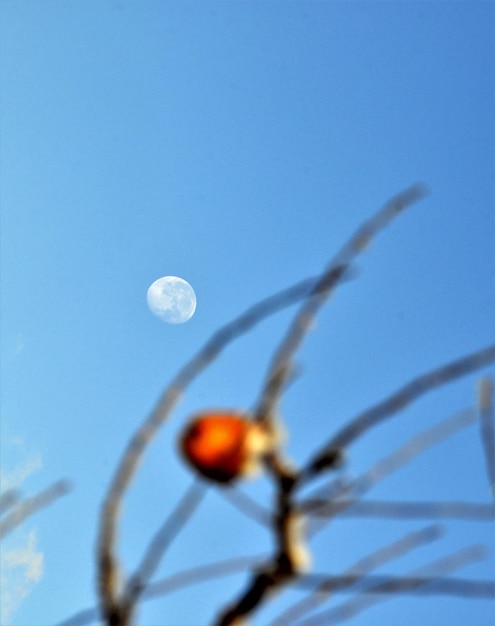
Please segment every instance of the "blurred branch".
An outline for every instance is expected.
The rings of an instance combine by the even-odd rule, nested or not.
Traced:
[[[276,437],[279,429],[275,417],[276,405],[292,374],[292,357],[309,329],[318,310],[328,298],[357,255],[368,245],[373,236],[408,206],[425,195],[425,189],[419,185],[415,185],[398,194],[370,219],[361,226],[344,246],[323,272],[313,291],[301,307],[273,359],[255,411],[254,419],[262,423]],[[254,575],[239,598],[224,611],[217,622],[218,626],[238,625],[276,590],[301,575],[307,565],[308,558],[306,540],[302,528],[303,522],[293,501],[293,494],[297,480],[297,475],[291,465],[285,460],[280,449],[275,449],[266,459],[266,467],[275,484],[277,502],[273,528],[277,542],[277,551],[272,561]]]
[[[420,454],[443,441],[462,429],[473,424],[477,419],[476,413],[471,409],[465,409],[447,418],[418,434],[390,454],[381,459],[353,482],[351,486],[353,496],[364,494],[386,477],[411,461]]]
[[[494,593],[494,585],[492,581],[458,581],[453,582],[443,577],[472,563],[486,558],[486,551],[483,546],[475,545],[463,549],[453,554],[416,569],[403,578],[378,579],[377,583],[366,584],[360,591],[357,597],[334,608],[320,612],[314,616],[297,623],[297,626],[323,626],[348,620],[363,611],[378,603],[388,599],[397,593],[447,593],[467,597],[492,597]],[[328,579],[329,587],[332,579]],[[372,598],[367,594],[373,594]]]
[[[386,476],[411,460],[421,452],[476,421],[477,415],[473,410],[465,410],[422,432],[397,450],[377,463],[360,477],[353,481],[344,485],[340,494],[332,481],[333,498],[329,499],[327,495],[319,500],[310,498],[305,499],[301,505],[301,511],[311,514],[333,516],[347,512],[350,516],[354,513],[363,515],[404,517],[409,516],[418,517],[431,516],[492,521],[495,517],[494,506],[465,503],[410,503],[360,502],[354,499],[346,500],[338,499],[342,494],[349,493],[354,497],[359,497]],[[315,592],[298,603],[273,622],[272,626],[281,626],[285,624],[291,624],[305,613],[314,609],[315,605],[323,601],[326,596],[325,590],[320,586]],[[418,579],[396,582],[391,579],[381,585],[380,590],[396,590],[398,585],[400,589],[413,588],[428,581]],[[373,560],[369,559],[367,568],[360,564],[343,574],[339,579],[344,585],[348,576],[361,568],[360,577],[373,568]],[[467,593],[467,585],[457,584],[435,589],[439,593]],[[491,583],[480,583],[477,588],[470,587],[470,593],[487,593],[486,589]],[[304,585],[307,580],[315,580],[313,576],[309,575],[296,580],[297,586]],[[354,584],[357,580],[351,576],[350,581]]]
[[[273,512],[263,506],[234,485],[217,490],[217,493],[226,499],[230,504],[234,506],[246,516],[256,521],[257,523],[266,527],[271,527],[273,516]]]
[[[195,480],[174,511],[163,524],[147,547],[143,558],[135,573],[129,579],[123,602],[131,610],[146,587],[153,574],[156,570],[165,551],[196,510],[206,493],[207,487]]]
[[[482,378],[479,383],[478,394],[478,407],[480,418],[480,431],[483,447],[486,464],[487,474],[491,495],[495,500],[495,427],[494,390],[493,381],[488,378]]]
[[[209,580],[234,574],[240,572],[244,572],[249,568],[260,565],[263,560],[266,560],[266,555],[259,555],[250,557],[237,557],[202,566],[198,566],[179,572],[164,579],[148,585],[143,596],[144,598],[149,599],[168,594],[176,591],[184,587],[202,583]]]
[[[121,458],[103,503],[98,538],[98,587],[101,616],[108,626],[130,626],[139,599],[170,592],[173,587],[170,577],[160,589],[149,582],[165,550],[199,503],[203,493],[194,487],[152,539],[136,572],[127,580],[120,575],[117,553],[117,528],[125,494],[148,447],[189,384],[218,356],[228,343],[236,339],[264,318],[300,299],[305,299],[273,359],[257,404],[254,419],[277,432],[275,421],[276,406],[293,373],[292,359],[313,322],[315,315],[337,286],[348,277],[351,265],[376,234],[407,207],[422,198],[426,192],[422,186],[415,185],[397,195],[357,230],[319,277],[302,282],[262,301],[219,330],[178,373],[164,392],[149,415],[135,432]],[[345,448],[355,439],[426,392],[485,365],[495,359],[495,347],[492,346],[441,367],[414,380],[384,401],[359,415],[340,431],[300,474],[286,461],[278,446],[265,455],[266,468],[275,486],[276,501],[270,524],[276,543],[275,554],[254,572],[240,596],[225,609],[217,620],[217,626],[238,626],[273,593],[289,583],[303,580],[308,558],[303,513],[295,501],[296,488],[325,469],[336,464]],[[445,435],[429,431],[430,441],[414,440],[337,493],[337,497],[351,495],[332,504],[342,507],[355,505],[355,495],[360,495],[388,473],[409,460],[427,445],[432,445]],[[408,588],[416,588],[431,581],[445,570],[461,567],[467,556],[453,555],[413,574]],[[236,492],[223,492],[236,506],[258,521],[266,524],[267,512],[256,503]],[[202,568],[196,568],[187,575],[183,574],[181,585],[199,582],[198,573]],[[370,586],[386,594],[392,579],[378,583],[376,577]],[[305,502],[312,510],[320,504],[313,499]],[[439,425],[441,433],[455,427]]]
[[[0,538],[2,538],[18,526],[27,518],[43,508],[45,508],[51,504],[57,499],[66,494],[70,491],[70,484],[66,481],[58,481],[38,494],[32,497],[21,501],[13,506],[11,512],[6,514],[0,522]]]
[[[307,296],[315,286],[317,278],[311,278],[302,281],[263,300],[250,308],[243,314],[217,331],[196,355],[182,368],[162,395],[148,417],[133,435],[123,455],[113,478],[102,507],[98,540],[98,587],[102,612],[109,624],[114,619],[118,623],[126,624],[130,618],[118,614],[119,592],[119,567],[116,551],[116,537],[117,521],[121,510],[123,497],[132,479],[146,448],[151,442],[188,385],[216,358],[229,343],[248,331],[265,318]],[[341,279],[346,280],[347,276],[342,272]]]
[[[149,584],[144,589],[141,597],[141,601],[147,601],[170,594],[183,588],[241,572],[245,572],[248,568],[258,565],[266,559],[266,554],[248,557],[237,557],[201,566],[196,566],[176,573],[165,578]],[[72,616],[57,624],[57,626],[80,626],[100,620],[100,613],[97,607],[81,610]]]
[[[422,185],[416,184],[401,192],[388,201],[385,206],[362,224],[335,256],[321,275],[309,298],[307,298],[290,326],[285,338],[276,352],[268,372],[267,380],[261,393],[256,412],[257,419],[263,421],[270,420],[273,416],[276,405],[290,376],[292,367],[291,359],[302,341],[305,335],[312,326],[315,315],[331,294],[356,257],[366,248],[379,231],[385,227],[396,217],[408,207],[426,196],[428,190]]]
[[[486,522],[495,520],[495,505],[491,504],[460,502],[403,502],[368,500],[363,501],[355,500],[331,502],[321,499],[309,499],[304,502],[304,510],[315,516],[330,517],[342,516],[347,517],[373,517],[399,519],[422,519],[426,518],[453,519],[463,519],[473,521]]]
[[[333,511],[334,516],[341,514],[350,506],[354,506],[358,499],[384,478],[410,461],[425,450],[439,443],[452,435],[462,428],[467,427],[477,420],[477,414],[471,409],[466,409],[419,433],[390,454],[381,459],[362,474],[353,480],[345,483],[340,491],[336,490],[334,486],[334,481],[330,482],[331,492],[330,498],[327,486],[319,489],[302,501],[301,508],[304,512],[309,512],[313,515],[320,516],[317,503],[319,499],[323,511]],[[313,523],[311,535],[318,530]],[[330,512],[323,515],[330,517]]]
[[[370,429],[396,414],[419,397],[435,388],[446,384],[462,376],[466,375],[491,363],[495,360],[495,345],[493,345],[446,364],[414,379],[380,403],[364,411],[345,425],[335,436],[331,438],[321,451],[314,456],[301,477],[303,481],[311,477],[325,466],[324,460],[336,450],[340,450],[345,448]]]
[[[303,521],[297,512],[292,501],[292,494],[295,483],[289,472],[285,472],[283,465],[277,466],[278,459],[274,458],[273,477],[277,484],[277,505],[274,517],[273,530],[277,544],[276,554],[270,561],[254,573],[241,596],[225,609],[215,623],[219,626],[238,626],[261,604],[280,587],[286,584],[301,574],[307,565],[307,556],[303,525]]]
[[[98,608],[92,607],[93,608],[84,609],[79,611],[75,614],[59,623],[55,626],[82,626],[93,622],[100,621],[101,614]]]
[[[124,494],[132,479],[146,448],[151,442],[188,385],[219,355],[226,346],[267,317],[307,296],[315,286],[319,277],[304,280],[265,299],[250,308],[243,314],[218,330],[203,347],[179,372],[166,389],[150,414],[133,435],[120,461],[102,506],[98,539],[98,588],[102,613],[108,623],[127,624],[130,618],[119,614],[119,567],[116,551],[116,531]],[[341,281],[347,280],[348,275],[342,271]]]
[[[215,333],[202,349],[181,370],[160,398],[152,412],[131,439],[115,474],[103,504],[98,541],[98,581],[102,612],[108,623],[125,624],[129,622],[130,617],[119,612],[118,560],[116,554],[116,528],[124,493],[128,487],[145,450],[190,382],[217,357],[226,345],[251,328],[265,317],[301,298],[307,297],[311,293],[311,311],[316,310],[315,303],[323,296],[322,302],[336,285],[346,278],[349,265],[353,258],[368,242],[372,235],[409,204],[426,195],[423,187],[416,185],[398,195],[371,220],[365,223],[332,264],[330,269],[315,283],[311,280],[302,282],[271,297],[252,307],[244,314]],[[288,377],[288,372],[283,377],[284,385]],[[343,263],[337,263],[338,257],[342,257]],[[299,320],[306,318],[305,313]]]
[[[402,577],[373,575],[361,577],[355,576],[342,576],[328,577],[324,574],[309,575],[307,580],[301,579],[302,586],[305,582],[310,586],[317,584],[326,585],[335,592],[348,591],[352,593],[357,590],[351,588],[360,582],[363,587],[363,593],[409,593],[421,595],[452,595],[476,599],[481,598],[495,599],[495,582],[488,580],[480,580],[452,578]]]
[[[2,515],[9,509],[19,502],[20,498],[20,492],[16,489],[9,489],[0,495],[0,515]]]
[[[301,577],[297,582],[298,587],[311,588],[311,594],[293,605],[272,622],[268,626],[289,626],[309,612],[313,611],[317,606],[327,601],[333,592],[346,590],[364,579],[369,580],[368,573],[384,564],[397,559],[417,548],[437,540],[443,535],[443,528],[438,525],[432,525],[415,532],[408,534],[396,541],[371,553],[354,564],[339,575],[333,577],[310,574]]]

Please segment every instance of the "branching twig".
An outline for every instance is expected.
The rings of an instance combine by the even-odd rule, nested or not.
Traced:
[[[340,575],[332,577],[322,576],[319,581],[317,576],[310,574],[300,578],[297,582],[298,587],[305,587],[310,586],[312,593],[293,605],[272,622],[268,626],[289,626],[309,612],[314,610],[317,606],[327,601],[333,592],[344,590],[359,583],[363,578],[369,579],[369,573],[386,563],[395,560],[419,547],[437,540],[443,535],[442,527],[434,525],[409,534],[390,544],[371,553],[354,564]]]
[[[379,211],[369,219],[363,223],[331,261],[317,283],[311,295],[304,303],[290,326],[285,338],[276,352],[271,364],[265,385],[263,387],[256,412],[257,419],[262,420],[271,419],[274,413],[274,409],[290,375],[293,356],[313,322],[315,315],[331,294],[343,275],[357,256],[366,248],[374,236],[399,214],[412,204],[425,197],[427,190],[423,185],[416,184],[396,195]]]
[[[140,601],[147,601],[170,594],[183,588],[240,572],[244,572],[249,568],[259,565],[266,559],[268,555],[260,555],[247,557],[237,557],[201,566],[195,566],[149,584],[144,589]],[[81,626],[98,620],[100,614],[98,608],[94,607],[79,611],[72,616],[57,624],[57,626]]]
[[[217,331],[203,347],[179,372],[159,399],[154,409],[132,437],[120,461],[104,501],[101,514],[98,541],[98,589],[102,614],[108,623],[124,625],[129,622],[130,616],[119,613],[119,565],[116,552],[117,524],[123,502],[123,496],[129,485],[147,447],[151,442],[188,385],[214,360],[229,343],[248,331],[265,318],[307,296],[314,287],[317,279],[311,278],[302,281],[267,298],[250,308],[243,314]],[[342,272],[341,279],[346,280],[346,274]]]
[[[221,352],[227,344],[249,330],[265,317],[302,298],[305,300],[274,356],[255,410],[254,419],[276,432],[276,408],[292,374],[292,360],[320,308],[339,284],[348,277],[351,264],[375,235],[408,206],[425,196],[425,189],[418,184],[399,194],[359,228],[319,277],[302,282],[263,301],[218,331],[178,373],[159,399],[153,410],[131,438],[114,475],[102,507],[98,539],[98,588],[101,615],[108,626],[129,626],[139,600],[151,597],[154,589],[156,593],[169,593],[173,586],[170,578],[160,592],[155,584],[149,582],[166,547],[184,520],[199,502],[200,496],[196,491],[189,493],[179,508],[158,532],[150,544],[137,571],[126,581],[125,577],[120,581],[117,553],[117,528],[124,497],[143,455],[187,387]],[[495,345],[445,365],[416,379],[382,402],[359,415],[334,436],[319,454],[313,457],[302,472],[295,470],[285,459],[280,448],[274,445],[265,457],[267,471],[274,483],[276,500],[271,525],[276,542],[276,553],[254,573],[240,597],[224,610],[217,622],[218,626],[237,626],[254,611],[273,593],[288,583],[303,579],[306,563],[306,535],[302,524],[304,513],[295,500],[296,490],[325,469],[336,464],[347,446],[369,429],[394,414],[423,393],[492,362],[495,358]],[[426,441],[414,441],[380,463],[367,474],[346,486],[338,495],[341,499],[333,504],[337,507],[348,507],[371,486],[426,447]],[[474,559],[472,550],[468,555],[456,555],[413,573],[404,589],[415,589],[447,571],[457,570],[468,557]],[[247,511],[259,521],[266,522],[266,514],[250,504]],[[371,586],[387,594],[392,579],[378,583],[375,579]],[[196,573],[191,571],[189,581],[199,582],[201,568],[196,568]],[[442,434],[435,433],[431,441],[435,442],[445,435],[446,426],[439,425]],[[487,465],[493,461],[493,448],[486,452]],[[314,508],[318,503],[306,500],[306,507]],[[450,503],[450,514],[460,514],[459,506],[455,511]]]
[[[161,559],[164,552],[190,518],[202,500],[206,492],[206,485],[195,480],[172,514],[168,518],[152,539],[136,572],[130,577],[125,594],[124,604],[128,606],[130,611],[147,586]]]
[[[18,526],[27,518],[39,510],[48,506],[55,500],[68,493],[70,486],[67,481],[58,481],[38,494],[32,497],[19,502],[0,522],[0,538],[2,538]]]
[[[276,433],[278,426],[275,417],[275,408],[291,374],[292,368],[292,358],[309,328],[318,310],[328,298],[354,259],[368,244],[375,234],[408,206],[425,195],[425,189],[418,184],[395,196],[377,213],[363,224],[328,265],[310,296],[305,301],[275,355],[271,365],[255,411],[254,418]],[[254,576],[238,600],[225,610],[217,622],[218,626],[227,626],[239,623],[262,603],[268,595],[300,575],[307,563],[308,557],[300,526],[302,522],[292,499],[297,475],[284,458],[281,451],[277,449],[268,456],[266,466],[275,483],[277,503],[274,530],[277,541],[277,553],[269,564]]]
[[[332,437],[319,453],[314,456],[302,478],[306,480],[311,477],[323,467],[323,462],[333,451],[345,449],[360,436],[383,421],[393,416],[422,395],[436,388],[492,363],[495,359],[495,345],[493,345],[446,364],[416,378],[401,388],[383,401],[360,414],[345,425],[336,435]]]
[[[266,299],[249,309],[242,315],[216,332],[200,351],[180,371],[162,395],[149,416],[133,436],[120,462],[104,501],[100,518],[100,525],[98,541],[98,588],[102,612],[108,623],[124,625],[129,622],[129,615],[124,615],[119,607],[119,567],[116,551],[116,538],[117,522],[122,505],[123,496],[130,483],[143,454],[185,389],[199,373],[209,365],[220,353],[226,345],[247,331],[264,318],[317,290],[320,282],[319,276],[315,285],[315,279],[307,279]],[[334,269],[339,274],[335,278],[335,284],[346,279],[346,267]]]
[[[448,364],[415,380],[383,403],[358,417],[349,427],[341,432],[324,451],[323,455],[327,457],[329,449],[339,449],[341,442],[348,442],[363,431],[363,427],[368,428],[377,424],[385,417],[397,411],[421,393],[471,371],[488,363],[495,357],[495,349],[488,349]],[[415,438],[396,452],[383,460],[352,485],[351,492],[361,495],[387,474],[405,463],[427,447],[437,443],[460,428],[473,422],[476,418],[472,411],[465,411],[428,430]],[[245,592],[237,602],[224,613],[217,625],[224,626],[237,623],[236,621],[252,612],[257,606],[263,602],[267,594],[293,579],[295,572],[282,576],[278,566],[281,552],[277,559],[268,567],[255,576]],[[312,469],[322,466],[321,460],[322,454],[309,464]],[[336,501],[335,507],[343,507],[349,504]],[[289,503],[288,509],[293,510],[293,504]],[[277,531],[277,536],[280,542],[281,535]],[[272,472],[277,477],[277,471]],[[308,472],[305,477],[312,473]]]
[[[353,506],[360,498],[379,482],[430,447],[451,436],[459,430],[472,424],[477,418],[475,411],[467,408],[418,434],[390,454],[381,459],[370,468],[352,481],[345,483],[340,491],[333,488],[331,498],[326,486],[309,495],[301,504],[302,511],[309,511],[313,515],[319,516],[317,501],[320,500],[324,515],[330,517],[329,510],[333,511],[334,516],[343,513],[349,506]],[[313,524],[311,534],[315,533],[320,529]]]
[[[486,558],[486,551],[484,547],[479,545],[465,548],[453,554],[411,571],[405,578],[392,578],[364,587],[356,598],[332,609],[321,612],[311,618],[298,622],[297,626],[324,626],[345,621],[375,604],[388,599],[395,593],[418,593],[421,587],[430,592],[437,586],[437,592],[442,590],[459,595],[469,597],[473,591],[481,591],[489,597],[493,596],[493,581],[475,581],[481,582],[481,586],[455,583],[449,587],[449,579],[444,579],[443,577],[469,564]]]

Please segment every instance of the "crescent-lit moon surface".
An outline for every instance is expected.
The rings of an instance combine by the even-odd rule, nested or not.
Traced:
[[[165,322],[171,324],[179,324],[187,322],[194,314],[196,307],[196,296],[194,291],[190,284],[181,278],[174,276],[165,276],[152,283],[147,292],[147,302],[151,312]]]

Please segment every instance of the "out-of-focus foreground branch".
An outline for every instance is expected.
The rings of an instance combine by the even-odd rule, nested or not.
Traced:
[[[26,519],[38,511],[50,505],[56,500],[70,491],[70,484],[64,480],[55,483],[35,496],[23,500],[14,492],[6,492],[3,496],[2,507],[4,511],[8,511],[0,521],[0,539],[4,537],[18,526]]]
[[[186,366],[182,368],[161,397],[150,415],[134,434],[119,464],[102,507],[98,541],[98,589],[102,613],[108,624],[115,626],[129,623],[132,611],[130,605],[123,613],[123,600],[119,583],[119,565],[116,550],[117,526],[123,498],[143,454],[185,389],[196,376],[217,357],[227,344],[248,330],[266,316],[307,294],[308,282],[304,282],[264,301],[218,331]],[[333,262],[311,292],[311,299],[315,304],[321,297],[325,298],[333,287],[341,280],[355,255],[364,248],[374,234],[407,206],[425,195],[424,186],[416,185],[398,195],[371,219],[362,226],[337,256],[343,260],[336,267]],[[317,309],[318,305],[311,305],[308,314]],[[276,383],[280,389],[287,379],[284,374],[282,384]],[[270,391],[269,398],[274,397]],[[331,282],[326,284],[330,276]]]
[[[333,456],[336,451],[346,448],[355,440],[369,430],[385,420],[395,415],[423,394],[488,365],[495,361],[495,345],[492,345],[445,364],[433,370],[414,379],[387,398],[376,405],[366,410],[351,420],[335,435],[328,442],[314,457],[304,475],[305,480],[326,465],[326,459]]]
[[[375,235],[406,208],[426,195],[422,185],[414,185],[396,196],[358,229],[318,277],[303,281],[259,303],[219,330],[178,373],[164,392],[149,415],[133,435],[119,463],[102,506],[97,548],[98,588],[101,617],[108,626],[130,626],[138,603],[149,596],[155,584],[151,579],[169,543],[200,502],[202,491],[193,489],[152,539],[136,571],[127,577],[120,567],[117,544],[118,525],[124,498],[142,457],[189,384],[218,356],[226,346],[266,317],[299,300],[303,302],[272,360],[254,412],[253,420],[275,436],[279,428],[277,408],[292,374],[294,356],[312,325],[316,314],[338,285],[348,277],[357,256],[364,250]],[[240,626],[276,591],[289,584],[314,583],[318,579],[308,573],[309,556],[307,545],[310,535],[304,526],[308,516],[329,519],[348,509],[348,514],[444,517],[484,520],[493,517],[493,509],[465,503],[447,503],[442,507],[437,503],[392,503],[360,500],[362,494],[396,467],[406,462],[428,444],[426,437],[408,452],[399,451],[375,470],[341,489],[335,489],[335,498],[313,496],[298,502],[299,489],[323,472],[335,467],[353,441],[427,392],[492,363],[495,359],[495,346],[490,346],[444,365],[418,377],[378,404],[364,411],[351,420],[299,469],[285,458],[280,443],[264,453],[264,464],[274,488],[274,510],[270,519],[262,509],[231,491],[231,499],[253,516],[268,525],[275,539],[275,552],[257,567],[241,594],[221,612],[216,622],[217,626]],[[450,561],[432,564],[429,569],[416,571],[400,581],[369,579],[367,590],[382,589],[379,593],[410,592],[443,575],[443,571],[456,571],[467,559],[451,554]],[[493,402],[489,402],[486,386],[480,391],[479,410],[488,477],[494,483],[494,447],[489,440],[493,430]],[[463,585],[445,581],[437,586],[438,593],[454,593]],[[365,573],[353,570],[342,575],[349,584],[353,576],[365,581]],[[440,427],[439,438],[457,427],[449,425]],[[328,575],[322,584],[330,585]]]
[[[117,582],[119,575],[119,565],[116,553],[117,525],[122,505],[123,496],[130,483],[145,450],[151,442],[188,385],[218,356],[226,346],[267,317],[307,296],[314,289],[319,277],[306,279],[263,300],[250,308],[240,316],[217,331],[203,347],[180,371],[159,399],[152,412],[130,440],[115,474],[104,502],[101,513],[98,543],[98,587],[102,614],[108,623],[127,623],[130,618],[130,608],[126,609],[123,615],[118,603],[124,603],[129,607],[128,600],[119,594],[121,590]],[[347,280],[347,275],[342,273],[341,281]]]

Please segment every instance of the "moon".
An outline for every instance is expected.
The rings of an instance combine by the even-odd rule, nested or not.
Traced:
[[[163,321],[170,324],[179,324],[187,322],[194,314],[196,307],[196,296],[194,290],[188,282],[181,278],[174,276],[165,276],[152,283],[147,292],[147,300],[148,306],[152,313],[158,317]]]

